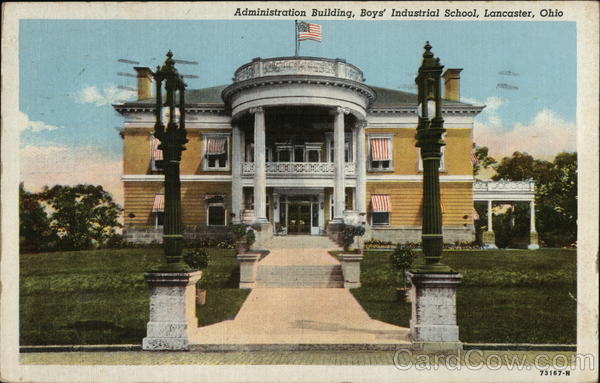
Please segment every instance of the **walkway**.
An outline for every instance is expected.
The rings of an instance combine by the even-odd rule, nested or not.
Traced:
[[[215,350],[220,348],[216,345],[264,345],[283,344],[288,345],[315,344],[342,344],[346,345],[359,344],[377,345],[381,344],[410,345],[408,338],[408,329],[371,319],[347,289],[339,288],[257,288],[251,292],[235,319],[199,328],[190,343],[196,345],[214,345]]]
[[[199,328],[190,342],[196,349],[241,351],[246,350],[280,350],[385,349],[409,347],[408,329],[371,319],[349,291],[343,288],[342,268],[339,261],[327,251],[338,248],[329,238],[320,236],[287,236],[271,238],[264,246],[271,252],[258,263],[257,288],[253,289],[234,320],[227,321]]]

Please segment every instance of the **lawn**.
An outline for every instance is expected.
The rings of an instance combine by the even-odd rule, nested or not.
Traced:
[[[161,263],[162,249],[120,249],[91,251],[30,254],[21,254],[20,339],[22,345],[65,344],[106,344],[141,343],[148,319],[148,294],[143,274]],[[442,260],[463,274],[463,281],[457,293],[457,311],[461,340],[466,342],[533,343],[576,343],[576,254],[574,250],[542,249],[535,251],[520,250],[498,251],[447,251]],[[233,250],[210,249],[210,263],[200,283],[207,290],[207,303],[199,309],[199,325],[207,325],[234,317],[248,295],[248,290],[238,290],[239,268]],[[372,317],[386,322],[407,326],[410,315],[410,304],[396,302],[395,289],[400,283],[390,267],[388,254],[367,252],[361,266],[363,287],[351,291]]]
[[[132,343],[139,344],[144,336],[148,315],[148,293],[143,274],[161,263],[162,249],[151,249],[130,249],[24,254],[20,258],[20,342],[24,345],[63,344],[113,344]],[[238,289],[239,269],[233,250],[215,249],[209,250],[209,266],[203,275],[201,283],[207,290],[207,304],[200,309],[199,321],[202,326],[234,317],[249,292]]]
[[[462,273],[463,279],[457,294],[457,314],[461,340],[465,342],[508,343],[576,343],[576,251],[568,249],[541,249],[536,251],[523,250],[471,251],[444,251],[442,262]],[[361,288],[351,291],[372,318],[408,327],[411,312],[410,303],[399,303],[396,299],[395,290],[401,283],[397,276],[390,268],[389,253],[367,251],[361,266]]]

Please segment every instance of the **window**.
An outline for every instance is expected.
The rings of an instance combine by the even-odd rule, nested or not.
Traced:
[[[206,195],[205,198],[207,205],[207,226],[226,226],[226,212],[224,200],[224,196],[214,195]]]
[[[151,150],[151,170],[153,171],[157,171],[161,170],[156,166],[156,161],[164,160],[163,159],[163,154],[162,150],[158,149],[160,142],[157,138],[152,135],[150,136]]]
[[[304,146],[297,145],[294,149],[294,162],[304,162]]]
[[[285,144],[276,143],[276,151],[277,157],[276,161],[279,162],[292,162],[292,158],[293,148],[291,145]],[[268,159],[268,154],[266,158]]]
[[[390,219],[391,205],[390,200],[388,195],[380,194],[372,194],[371,197],[371,205],[372,209],[371,218],[371,224],[374,226],[385,226],[389,225]]]
[[[163,226],[164,224],[164,195],[162,194],[156,194],[153,202],[152,213],[154,216],[155,228],[159,228]]]
[[[321,160],[321,151],[323,146],[322,143],[308,142],[306,142],[304,146],[305,148],[305,157],[303,161],[308,162],[320,162]]]
[[[368,147],[369,155],[369,170],[374,171],[383,171],[392,170],[392,143],[391,136],[368,136],[369,143]]]
[[[218,135],[214,135],[205,135],[204,140],[204,153],[205,161],[203,161],[204,165],[204,170],[228,170],[228,136],[222,134]]]

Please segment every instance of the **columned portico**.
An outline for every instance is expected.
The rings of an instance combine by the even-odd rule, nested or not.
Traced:
[[[254,209],[255,211],[256,223],[268,223],[266,212],[266,162],[265,119],[263,107],[258,107],[250,109],[250,113],[254,114],[254,168]]]
[[[339,223],[343,222],[345,203],[345,135],[344,130],[345,120],[344,115],[349,113],[348,109],[340,107],[337,107],[335,111],[334,130],[335,177],[334,190],[334,216],[331,222]]]
[[[356,173],[357,177],[356,184],[356,208],[361,215],[361,222],[366,222],[366,174],[365,137],[365,130],[367,123],[363,120],[357,122],[356,126],[357,148]]]
[[[511,204],[517,202],[528,202],[530,207],[530,239],[528,249],[538,249],[539,245],[535,222],[535,185],[533,181],[476,181],[473,186],[473,198],[474,202],[487,202],[487,229],[483,234],[483,246],[489,249],[493,249],[497,248],[495,244],[495,233],[493,227],[493,202],[502,202]]]
[[[243,191],[241,175],[242,171],[242,163],[243,143],[241,131],[239,126],[233,126],[232,129],[232,200],[232,223],[241,223],[242,207]]]

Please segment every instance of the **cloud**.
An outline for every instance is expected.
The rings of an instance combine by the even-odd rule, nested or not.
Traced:
[[[39,132],[45,130],[51,130],[49,131],[60,129],[64,127],[60,126],[56,126],[47,124],[41,121],[34,121],[30,120],[28,115],[20,111],[19,111],[17,115],[17,119],[16,126],[19,132],[23,132],[28,130],[34,132]]]
[[[550,160],[561,151],[576,151],[576,127],[574,123],[565,120],[551,110],[543,109],[527,124],[517,123],[508,131],[503,130],[500,119],[491,118],[483,122],[475,122],[474,133],[475,142],[479,145],[488,147],[491,155],[497,159],[512,155],[514,151],[527,152],[535,158]]]
[[[102,106],[120,102],[124,100],[129,100],[135,97],[136,93],[135,91],[124,89],[120,89],[113,84],[106,86],[102,92],[98,90],[96,86],[90,86],[83,89],[75,96],[77,103],[89,103],[98,106]]]
[[[123,201],[123,192],[120,177],[122,173],[122,161],[111,157],[94,146],[75,147],[55,146],[40,146],[26,145],[20,149],[21,168],[20,173],[26,189],[30,191],[39,191],[46,185],[50,186],[58,184],[71,185],[86,183],[97,185],[102,185],[105,190],[111,192],[116,201],[122,205]]]

